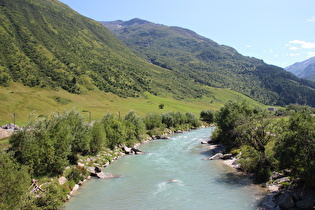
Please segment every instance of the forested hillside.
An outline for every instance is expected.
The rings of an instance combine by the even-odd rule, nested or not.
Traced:
[[[157,94],[162,94],[181,97],[195,97],[206,92],[202,88],[183,76],[178,77],[171,71],[150,64],[137,56],[119,40],[105,27],[101,24],[77,13],[67,6],[57,0],[1,0],[0,6],[0,86],[8,86],[13,81],[32,87],[36,86],[51,88],[55,90],[61,88],[69,92],[78,94],[98,88],[106,92],[112,92],[120,96],[137,96],[145,91]]]
[[[314,89],[315,85],[314,83],[299,79],[290,73],[279,67],[265,64],[262,60],[243,56],[234,49],[230,47],[218,44],[211,40],[201,36],[190,30],[177,27],[172,27],[161,25],[138,19],[126,21],[100,22],[110,29],[128,46],[133,49],[135,53],[152,63],[175,72],[179,75],[184,75],[192,79],[196,82],[205,85],[230,88],[253,98],[254,99],[266,104],[272,104],[283,105],[293,103],[308,104],[314,106],[315,102],[314,97],[315,93]]]
[[[79,14],[57,0],[3,0],[0,4],[0,86],[8,86],[13,82],[20,83],[26,86],[47,88],[53,90],[63,89],[71,93],[79,94],[98,89],[116,94],[123,97],[136,97],[141,95],[145,92],[177,99],[192,98],[213,97],[213,93],[206,86],[229,88],[248,96],[262,103],[272,105],[285,105],[291,103],[307,104],[315,107],[315,84],[298,78],[278,67],[269,65],[258,59],[242,56],[234,49],[228,46],[220,45],[189,30],[176,27],[170,27],[154,24],[147,21],[136,19],[126,22],[120,21],[107,24],[123,42],[118,39],[103,25]],[[123,43],[124,41],[132,50]],[[121,25],[117,31],[117,25]]]

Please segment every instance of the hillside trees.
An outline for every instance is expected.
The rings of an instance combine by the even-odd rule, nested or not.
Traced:
[[[299,79],[290,73],[279,67],[269,65],[258,59],[250,57],[243,56],[234,49],[225,45],[221,45],[211,40],[201,36],[190,30],[177,27],[170,27],[161,25],[138,19],[134,19],[129,21],[120,21],[118,24],[113,22],[100,22],[110,29],[128,46],[138,55],[156,65],[165,68],[179,75],[187,81],[191,80],[197,84],[214,87],[230,88],[238,92],[248,96],[262,103],[272,105],[279,105],[283,106],[292,103],[305,104],[315,106],[314,96],[315,90],[315,83]],[[210,94],[205,92],[201,94],[193,94],[194,98]]]
[[[276,142],[275,149],[275,156],[279,162],[279,168],[283,170],[285,169],[289,169],[294,177],[299,177],[306,181],[309,185],[315,186],[315,179],[314,175],[315,171],[315,136],[314,125],[315,121],[314,117],[309,114],[305,112],[298,112],[293,115],[287,123],[285,127],[284,133],[280,139]]]

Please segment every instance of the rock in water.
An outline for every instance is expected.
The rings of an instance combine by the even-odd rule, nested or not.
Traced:
[[[105,178],[108,179],[114,178],[113,174],[108,172],[99,172],[101,173],[96,173],[96,175],[98,178],[105,179]]]

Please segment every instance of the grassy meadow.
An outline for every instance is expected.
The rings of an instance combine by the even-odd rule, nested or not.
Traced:
[[[20,126],[24,125],[28,122],[28,117],[33,111],[40,115],[50,116],[50,113],[73,109],[80,112],[88,120],[89,116],[89,112],[81,112],[84,110],[91,112],[91,120],[98,120],[107,113],[117,114],[123,116],[128,112],[132,110],[136,112],[139,116],[144,116],[148,113],[161,113],[174,111],[185,112],[190,112],[198,116],[202,110],[207,109],[217,110],[229,100],[247,100],[253,106],[265,107],[263,105],[243,95],[229,89],[213,88],[209,88],[212,93],[212,97],[205,97],[196,99],[176,100],[172,98],[168,98],[161,96],[157,96],[147,93],[140,97],[136,98],[122,98],[111,93],[106,93],[96,90],[83,94],[72,94],[63,90],[54,91],[50,89],[40,88],[32,88],[15,83],[8,87],[0,87],[0,125],[6,124],[13,121],[13,113],[16,113],[16,124]],[[160,104],[165,104],[163,109],[158,108]]]

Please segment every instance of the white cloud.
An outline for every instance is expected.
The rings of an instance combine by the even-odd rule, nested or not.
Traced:
[[[289,47],[290,50],[298,50],[300,48],[293,46]]]
[[[308,57],[314,57],[315,56],[315,52],[308,52]]]
[[[246,45],[247,48],[251,48],[253,46],[249,45]]]
[[[269,49],[269,53],[273,53],[273,49]]]
[[[299,56],[301,54],[297,53],[295,54],[291,53],[293,54],[288,54],[288,56]]]
[[[309,19],[306,21],[315,22],[315,17],[313,17]]]
[[[301,48],[307,49],[311,49],[315,48],[315,43],[309,42],[298,40],[294,40],[289,42],[291,44],[295,44],[300,45]],[[291,46],[290,48],[297,49],[295,48]]]

